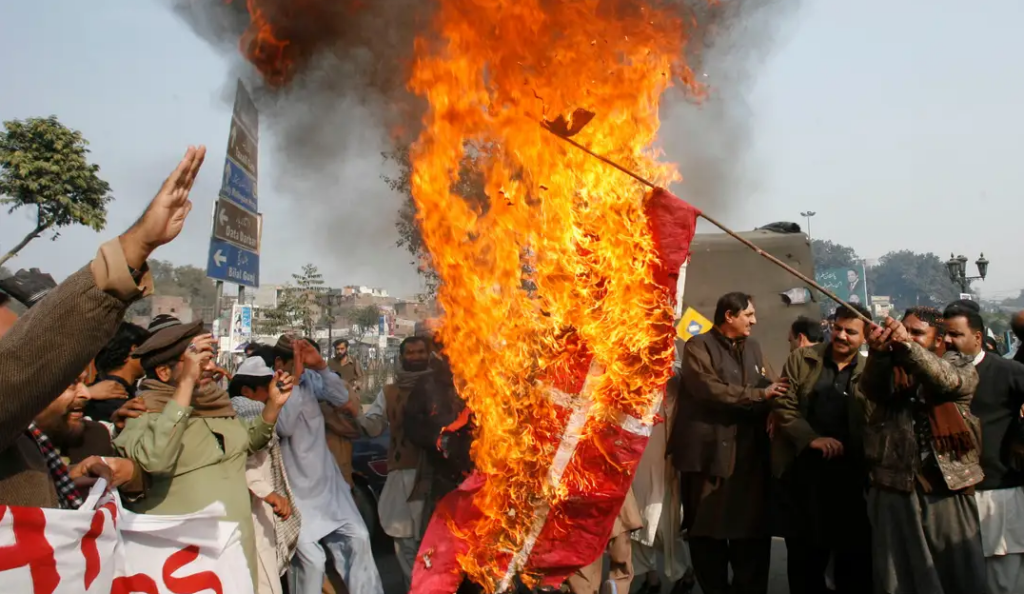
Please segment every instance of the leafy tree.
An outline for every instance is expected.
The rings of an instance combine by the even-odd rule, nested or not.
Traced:
[[[292,275],[296,285],[292,292],[295,300],[295,308],[296,320],[306,336],[313,336],[319,311],[322,297],[326,290],[322,276],[314,264],[305,264],[301,273]]]
[[[868,270],[868,286],[870,295],[883,295],[890,296],[897,308],[901,309],[916,305],[927,305],[941,308],[959,297],[959,288],[950,281],[944,261],[933,253],[919,254],[908,250],[889,252],[881,258],[878,265]]]
[[[371,329],[379,327],[379,319],[381,314],[380,309],[377,305],[370,305],[356,309],[352,314],[351,319],[360,329],[363,334],[368,333]]]
[[[411,263],[416,265],[427,286],[426,296],[433,298],[441,281],[436,272],[429,264],[429,254],[424,244],[417,217],[418,212],[412,194],[411,178],[412,174],[412,163],[410,153],[410,146],[406,145],[397,148],[391,152],[382,153],[384,160],[392,162],[399,170],[394,177],[382,173],[381,178],[387,183],[390,189],[402,195],[404,199],[395,222],[399,235],[396,245],[404,248],[415,258]],[[487,154],[476,148],[471,148],[463,159],[457,181],[453,184],[452,191],[478,208],[483,212],[487,210],[488,200],[485,190],[485,179],[481,171],[481,165]]]
[[[0,257],[0,265],[13,257],[31,241],[46,231],[79,224],[101,232],[106,223],[106,206],[112,199],[109,184],[98,177],[99,166],[87,162],[88,144],[80,132],[67,128],[54,117],[4,121],[4,132],[0,133],[0,204],[9,206],[9,214],[20,208],[34,206],[36,210],[36,223],[34,228],[8,252]],[[59,232],[55,232],[53,239],[59,237]]]
[[[254,334],[261,335],[273,335],[280,334],[295,327],[295,322],[299,317],[299,304],[296,289],[290,286],[285,286],[279,291],[276,306],[272,308],[259,308],[254,316]]]
[[[1004,299],[1001,303],[1003,306],[1019,308],[1024,308],[1024,290],[1021,290],[1017,297]]]
[[[839,268],[853,266],[860,263],[861,259],[858,255],[854,248],[846,246],[826,240],[813,239],[811,247],[816,271],[832,268]]]

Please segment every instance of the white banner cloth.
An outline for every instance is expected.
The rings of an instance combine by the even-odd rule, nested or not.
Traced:
[[[216,503],[196,513],[176,516],[137,515],[122,508],[117,497],[103,496],[104,481],[99,480],[80,510],[67,510],[0,506],[0,592],[38,594],[254,594],[236,523],[218,520],[224,515],[223,504]]]

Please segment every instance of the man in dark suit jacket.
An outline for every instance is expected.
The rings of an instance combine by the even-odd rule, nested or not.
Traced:
[[[1024,472],[1022,466],[1021,438],[1024,427],[1021,417],[1024,400],[1024,365],[983,350],[985,331],[983,319],[977,311],[954,304],[944,311],[947,348],[973,358],[979,379],[978,386],[971,404],[971,413],[981,421],[981,463],[985,478],[976,487],[975,498],[978,505],[982,544],[985,555],[989,594],[1007,594],[1024,590],[1024,521],[1019,514],[1024,508]]]
[[[746,293],[730,293],[721,297],[717,304],[712,331],[689,339],[683,350],[679,401],[668,449],[681,476],[681,496],[684,507],[684,526],[688,531],[692,559],[696,577],[705,594],[724,594],[735,591],[766,592],[770,562],[770,530],[765,505],[768,499],[770,475],[770,445],[766,430],[770,399],[786,393],[788,384],[784,381],[773,382],[757,342],[749,336],[757,321],[754,304]],[[731,563],[734,579],[730,587],[728,572]]]

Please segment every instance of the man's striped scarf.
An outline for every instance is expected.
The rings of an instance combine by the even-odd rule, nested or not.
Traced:
[[[301,522],[299,510],[294,498],[286,475],[277,435],[275,433],[267,447],[270,456],[272,480],[274,491],[285,496],[291,507],[292,514],[286,521],[274,515],[279,570],[282,574],[288,569],[296,547],[300,531]],[[262,415],[264,404],[244,397],[231,397],[231,403],[239,418],[252,420]]]

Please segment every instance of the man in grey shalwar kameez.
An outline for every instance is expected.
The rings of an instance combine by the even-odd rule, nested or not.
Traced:
[[[341,378],[329,370],[316,348],[301,339],[285,335],[280,338],[274,348],[276,370],[291,370],[298,383],[294,387],[288,405],[281,411],[276,428],[280,439],[281,454],[297,506],[303,518],[293,563],[290,590],[294,594],[321,594],[327,562],[332,563],[337,574],[343,579],[350,594],[383,594],[382,584],[372,553],[369,533],[353,499],[351,491],[326,444],[324,421],[318,400],[325,400],[337,406],[348,404],[348,393]]]
[[[986,590],[986,571],[973,486],[983,480],[979,451],[979,423],[970,413],[970,403],[979,380],[971,360],[953,352],[940,357],[935,353],[941,342],[942,315],[934,308],[913,308],[906,313],[902,323],[887,318],[885,329],[875,326],[867,338],[872,349],[859,384],[866,397],[876,405],[865,430],[865,455],[870,469],[871,487],[868,499],[868,512],[872,526],[874,583],[878,594],[983,594]]]

